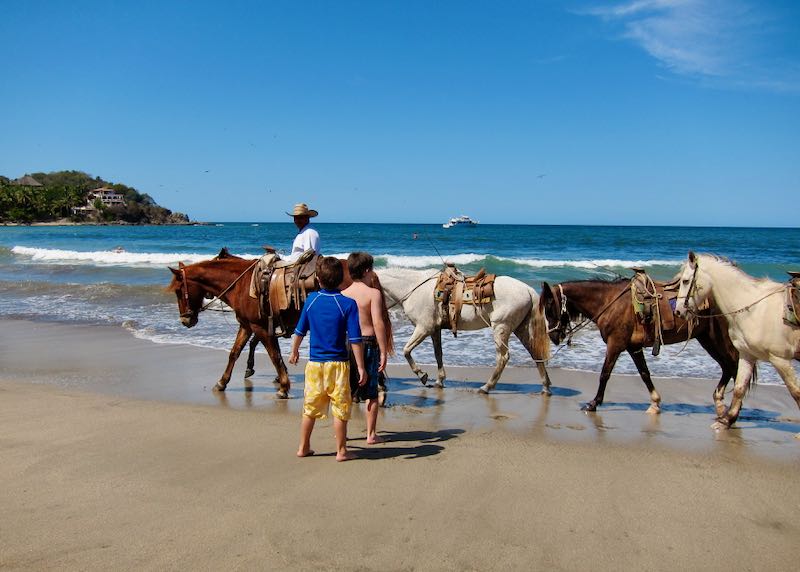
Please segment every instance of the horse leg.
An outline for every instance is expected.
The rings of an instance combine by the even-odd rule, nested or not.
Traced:
[[[213,390],[221,391],[225,391],[226,387],[230,380],[235,363],[239,357],[243,348],[251,334],[249,330],[240,326],[238,331],[232,348],[229,353],[228,364],[220,379],[215,386]]]
[[[785,384],[790,394],[793,398],[800,409],[800,387],[791,359],[773,358],[770,361],[778,372]],[[800,433],[795,437],[800,439]]]
[[[542,389],[542,395],[548,396],[552,395],[550,378],[544,363],[542,361],[538,361],[535,355],[530,337],[530,331],[528,321],[530,319],[525,319],[513,332],[531,356],[535,363],[541,379],[543,380]]]
[[[730,406],[725,414],[718,419],[711,427],[716,430],[726,429],[733,425],[738,418],[745,394],[747,390],[748,384],[752,376],[755,363],[755,358],[751,361],[740,355],[735,383],[734,384],[733,395]]]
[[[411,352],[415,348],[431,333],[427,331],[417,324],[409,340],[403,350],[404,355],[411,369],[421,382],[423,385],[427,385],[428,378],[428,374],[420,369],[413,358]]]
[[[715,412],[718,419],[723,417],[727,410],[724,401],[724,394],[731,377],[724,371],[713,393]]]
[[[276,381],[279,385],[277,396],[282,399],[286,399],[289,397],[290,381],[287,368],[283,359],[277,337],[266,334],[266,331],[262,330],[257,334],[262,342],[275,369],[277,374]]]
[[[259,341],[256,336],[252,336],[249,342],[249,351],[247,361],[247,365],[244,377],[247,378],[251,377],[255,372],[254,368],[255,352],[257,348]]]
[[[650,394],[651,403],[646,412],[651,413],[659,414],[661,411],[660,407],[661,399],[652,382],[651,376],[645,360],[642,348],[635,351],[628,349],[629,354],[633,360],[641,377],[647,388]]]
[[[584,411],[596,411],[597,407],[603,403],[605,389],[609,378],[619,356],[622,350],[616,343],[611,342],[607,342],[607,350],[599,381],[597,393],[594,399],[584,405],[581,409]]]
[[[503,324],[497,324],[493,326],[493,336],[496,348],[496,364],[495,368],[486,384],[478,388],[480,393],[488,394],[496,385],[503,371],[509,360],[508,342],[511,334],[510,327]]]
[[[722,370],[721,377],[713,393],[713,397],[716,415],[718,419],[724,416],[726,412],[726,407],[724,401],[724,394],[730,379],[734,378],[736,374],[736,359],[724,351],[719,349],[717,344],[721,342],[715,342],[713,337],[709,335],[703,335],[696,338],[699,343],[716,362],[718,363]],[[719,337],[724,334],[715,333],[715,336]]]
[[[432,345],[433,343],[434,354],[437,365],[437,380],[434,387],[444,388],[444,383],[446,376],[446,372],[443,363],[442,341],[441,334],[441,328],[437,328],[431,335]]]

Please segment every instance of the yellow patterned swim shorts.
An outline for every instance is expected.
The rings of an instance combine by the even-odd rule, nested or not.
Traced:
[[[331,412],[334,417],[344,421],[349,420],[352,401],[349,380],[349,362],[316,362],[308,361],[305,368],[305,379],[303,415],[316,419],[327,417],[328,404],[331,403]]]

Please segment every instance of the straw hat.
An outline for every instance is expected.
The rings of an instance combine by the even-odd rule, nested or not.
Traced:
[[[317,210],[309,209],[307,203],[299,203],[294,205],[293,212],[291,213],[287,212],[286,214],[290,216],[301,216],[316,217],[318,214]]]

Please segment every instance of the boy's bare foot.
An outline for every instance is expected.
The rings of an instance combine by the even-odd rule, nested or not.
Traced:
[[[336,459],[338,462],[342,462],[352,460],[356,458],[356,454],[350,451],[347,452],[343,454],[337,454]]]
[[[297,454],[296,452],[297,457],[304,457],[313,456],[315,453],[315,451],[310,449],[306,451],[298,450]]]
[[[383,443],[387,441],[387,439],[377,435],[373,436],[375,437],[368,437],[366,441],[370,445]]]

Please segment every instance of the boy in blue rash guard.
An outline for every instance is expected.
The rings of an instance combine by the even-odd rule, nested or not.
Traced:
[[[346,434],[352,401],[349,382],[349,361],[346,341],[350,342],[359,373],[359,386],[366,383],[358,308],[355,301],[342,295],[338,288],[343,279],[343,270],[339,259],[324,256],[317,264],[317,276],[322,290],[309,294],[302,310],[292,343],[289,364],[296,364],[299,358],[299,348],[305,335],[311,333],[309,360],[305,368],[304,403],[298,457],[305,457],[315,454],[310,447],[310,439],[316,419],[325,417],[330,402],[337,447],[336,461],[347,461],[355,456],[346,449]]]

